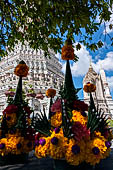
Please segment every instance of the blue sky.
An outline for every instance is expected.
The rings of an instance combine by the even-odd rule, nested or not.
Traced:
[[[79,87],[83,88],[83,86],[82,82],[84,77],[88,70],[90,62],[90,57],[92,61],[92,65],[94,69],[98,74],[101,67],[102,68],[103,68],[106,74],[107,79],[110,89],[110,91],[113,99],[113,46],[110,45],[111,42],[108,36],[106,36],[106,41],[104,42],[105,35],[104,32],[104,25],[102,24],[98,32],[94,34],[92,43],[93,42],[97,42],[96,41],[100,40],[104,43],[103,47],[98,49],[98,50],[94,52],[88,49],[83,45],[81,44],[82,47],[78,52],[74,47],[75,53],[79,58],[78,62],[76,63],[72,63],[71,65],[71,69],[73,77],[73,80],[76,88]],[[106,24],[107,28],[106,26],[107,34],[108,32],[110,36],[113,37],[113,28],[111,31],[109,28],[109,23],[113,24],[113,15],[112,13],[110,22]],[[82,99],[83,99],[83,90],[81,90],[78,94],[79,98]],[[62,69],[64,73],[65,71],[65,66],[64,62],[61,61],[63,69]],[[60,54],[57,54],[57,56],[60,60],[61,57]]]

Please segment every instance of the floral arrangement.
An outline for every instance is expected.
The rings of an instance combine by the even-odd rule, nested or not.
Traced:
[[[23,77],[27,76],[29,68],[28,67],[24,62],[25,61],[21,61],[17,66],[15,69],[14,73],[18,76],[19,76],[19,80],[15,95],[14,94],[14,98],[8,98],[8,105],[4,111],[3,110],[3,115],[0,122],[0,158],[4,158],[9,155],[10,158],[12,154],[13,155],[20,155],[20,158],[22,154],[27,154],[31,151],[33,150],[34,144],[35,135],[35,131],[33,128],[33,122],[31,118],[30,117],[30,113],[31,115],[32,111],[28,105],[29,104],[24,101],[24,98],[22,94],[22,77]],[[16,157],[12,158],[15,159],[15,158]],[[8,96],[10,95],[9,93]]]
[[[108,156],[110,152],[111,140],[113,137],[110,129],[107,122],[107,118],[104,113],[100,110],[96,109],[93,99],[92,94],[96,89],[96,85],[89,83],[84,86],[84,91],[90,94],[90,104],[89,106],[82,101],[79,100],[77,96],[79,89],[75,89],[73,84],[71,72],[69,62],[69,58],[73,59],[65,52],[65,59],[67,55],[67,63],[66,68],[65,81],[64,85],[60,91],[60,95],[61,97],[57,99],[54,103],[50,102],[49,117],[50,119],[48,120],[44,110],[44,114],[41,113],[41,116],[37,116],[35,122],[36,122],[35,127],[36,131],[40,132],[41,135],[35,140],[35,153],[38,158],[47,157],[49,156],[55,160],[65,160],[69,164],[76,167],[80,165],[85,162],[87,164],[93,166],[99,163],[103,159],[104,159]],[[73,50],[71,46],[69,54],[73,53]],[[63,56],[64,54],[64,46],[62,50]],[[46,93],[47,96],[49,90]]]

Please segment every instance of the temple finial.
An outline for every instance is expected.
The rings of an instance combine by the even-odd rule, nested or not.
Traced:
[[[92,68],[92,60],[90,56],[89,61],[90,65],[89,68]]]

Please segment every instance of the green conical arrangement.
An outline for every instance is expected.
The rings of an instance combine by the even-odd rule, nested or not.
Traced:
[[[69,101],[67,102],[71,102],[77,99],[79,97],[77,97],[75,88],[73,83],[71,71],[70,66],[69,60],[67,60],[66,66],[65,81],[64,86],[65,98]]]
[[[22,76],[19,76],[19,79],[17,87],[16,92],[14,99],[14,104],[15,102],[18,106],[19,105],[23,103],[22,94]],[[20,64],[25,64],[25,62],[23,60],[18,63]]]
[[[19,77],[18,85],[17,86],[16,93],[14,99],[14,103],[15,103],[19,105],[22,103],[23,103],[22,96],[22,77]]]

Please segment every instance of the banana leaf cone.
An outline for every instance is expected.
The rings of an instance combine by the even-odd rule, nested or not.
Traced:
[[[14,99],[14,103],[18,104],[16,105],[21,105],[23,103],[22,94],[22,77],[20,75],[17,87],[16,92]]]
[[[77,97],[76,93],[77,93],[73,83],[71,71],[70,66],[69,60],[67,60],[66,67],[65,79],[64,88],[64,99],[65,99],[70,103],[74,101],[75,99],[76,101],[78,97]]]

